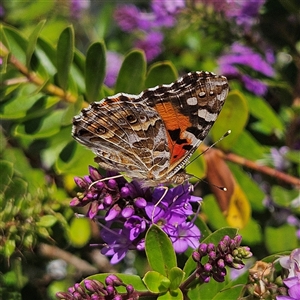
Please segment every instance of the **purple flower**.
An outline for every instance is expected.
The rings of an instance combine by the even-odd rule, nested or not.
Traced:
[[[300,248],[296,248],[298,249],[293,250],[289,256],[284,256],[279,259],[280,264],[281,266],[289,271],[288,278],[298,276],[300,280]]]
[[[241,240],[241,236],[237,235],[233,240],[228,236],[224,236],[217,246],[213,244],[207,244],[201,243],[196,251],[192,255],[192,257],[197,264],[196,272],[198,276],[201,283],[208,282],[212,276],[217,282],[222,282],[225,280],[225,276],[227,272],[225,267],[237,269],[242,269],[244,265],[243,259],[247,259],[252,256],[249,247],[240,247]],[[204,262],[200,261],[205,257]]]
[[[175,16],[185,7],[185,1],[183,0],[175,0],[171,1],[167,0],[153,0],[151,6],[155,16],[155,25],[157,26],[172,27],[176,22]]]
[[[261,96],[265,95],[268,89],[268,86],[260,80],[256,79],[253,78],[247,75],[241,75],[241,79],[244,84],[245,88],[249,91],[259,96]]]
[[[231,76],[239,78],[244,84],[247,89],[255,94],[260,96],[264,95],[267,91],[267,85],[260,80],[253,78],[247,74],[244,74],[242,70],[244,66],[245,67],[249,68],[265,76],[270,77],[274,76],[274,70],[271,65],[274,61],[274,57],[271,51],[267,50],[265,59],[261,54],[255,52],[250,48],[246,46],[242,45],[238,43],[234,43],[231,47],[227,54],[225,54],[218,59],[220,72],[226,76]]]
[[[107,51],[106,58],[106,76],[104,82],[108,87],[112,87],[115,85],[118,74],[122,64],[123,59],[122,55],[118,54],[117,52]]]
[[[0,5],[0,18],[4,16],[5,15],[5,11],[2,5]]]
[[[229,19],[234,19],[235,23],[247,30],[249,30],[255,23],[257,16],[258,18],[259,11],[264,4],[266,0],[247,0],[243,1],[239,0],[226,0],[222,1],[216,0],[200,0],[207,5],[212,5],[216,11],[221,12]]]
[[[290,165],[289,161],[285,158],[285,156],[289,150],[290,149],[286,146],[284,146],[278,149],[274,148],[271,148],[270,153],[271,151],[271,156],[273,161],[274,167],[278,170],[285,171]]]
[[[71,16],[75,19],[76,19],[80,18],[81,12],[89,8],[90,4],[90,0],[71,0]]]
[[[142,187],[137,181],[127,182],[119,175],[115,173],[109,172],[107,177],[103,177],[94,167],[89,167],[89,175],[82,178],[76,177],[75,181],[78,187],[83,191],[78,193],[71,201],[71,206],[81,206],[90,205],[87,214],[91,219],[98,220],[101,227],[101,237],[105,245],[100,252],[106,255],[112,256],[111,263],[115,264],[124,258],[128,250],[144,250],[145,246],[144,240],[146,232],[152,224],[158,224],[161,228],[170,238],[176,252],[181,253],[185,251],[189,246],[194,248],[198,247],[201,234],[198,228],[194,225],[195,217],[191,219],[194,214],[191,203],[195,202],[199,202],[201,198],[189,195],[193,189],[189,184],[177,186],[173,188],[159,187],[153,189]]]
[[[145,53],[147,61],[150,61],[157,57],[161,52],[162,48],[163,34],[159,32],[150,32],[150,33],[143,38],[144,39],[138,40],[136,41],[135,46],[136,47],[143,50]]]
[[[115,14],[114,12],[114,17],[120,28],[124,31],[129,32],[140,29],[143,30],[148,30],[151,26],[152,18],[154,18],[150,15],[146,13],[142,13],[135,5],[122,5],[116,9]]]
[[[131,284],[126,284],[119,278],[113,274],[109,274],[105,279],[105,283],[98,281],[94,279],[88,279],[84,280],[83,285],[77,283],[73,286],[68,289],[68,292],[60,292],[55,295],[59,299],[71,300],[74,299],[112,299],[116,300],[127,299],[138,299],[138,294],[134,288]],[[122,286],[126,289],[126,292],[121,293],[115,288]]]
[[[173,244],[174,249],[176,253],[181,253],[185,252],[188,248],[189,246],[194,249],[198,247],[199,245],[199,240],[201,236],[201,235],[200,231],[196,225],[191,222],[182,222],[182,223],[176,225],[176,226],[172,225],[168,225],[164,226],[164,231],[167,233],[171,240]]]
[[[284,284],[288,287],[288,296],[277,296],[276,299],[279,300],[295,300],[300,299],[300,248],[297,248],[291,252],[290,256],[284,256],[279,259],[279,261],[282,267],[288,270],[289,273],[287,278],[283,280]]]
[[[281,295],[276,297],[276,300],[299,300],[300,298],[300,278],[296,277],[291,277],[293,278],[288,278],[284,280],[283,279],[284,284],[288,287],[288,296]]]

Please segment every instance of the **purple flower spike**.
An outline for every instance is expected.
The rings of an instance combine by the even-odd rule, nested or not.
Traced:
[[[266,94],[268,88],[266,84],[260,80],[255,78],[250,77],[248,74],[243,74],[242,67],[245,66],[253,70],[259,74],[268,77],[273,77],[275,73],[273,66],[274,60],[271,50],[269,48],[266,52],[266,56],[264,57],[260,54],[254,51],[250,48],[244,45],[238,43],[234,43],[231,47],[227,54],[225,54],[219,58],[220,72],[226,76],[231,76],[239,78],[247,89],[257,95],[262,96]]]
[[[150,32],[149,34],[142,39],[137,41],[135,44],[135,47],[142,49],[145,53],[147,61],[151,61],[155,58],[161,53],[162,49],[163,34],[159,32]]]
[[[111,263],[116,263],[123,259],[128,250],[144,250],[145,246],[145,235],[147,231],[153,223],[159,224],[161,228],[169,237],[173,244],[174,248],[177,253],[182,253],[189,247],[196,249],[199,245],[199,241],[201,234],[197,226],[193,223],[195,219],[191,217],[194,213],[191,205],[201,201],[201,198],[190,195],[192,189],[189,184],[172,188],[146,188],[134,180],[130,184],[113,172],[108,172],[108,177],[102,177],[99,182],[98,170],[89,167],[90,175],[76,180],[84,189],[70,202],[74,206],[83,206],[89,203],[88,216],[92,219],[97,217],[97,221],[101,223],[101,237],[105,246],[101,251],[103,254],[112,256]],[[103,212],[98,215],[101,210]]]

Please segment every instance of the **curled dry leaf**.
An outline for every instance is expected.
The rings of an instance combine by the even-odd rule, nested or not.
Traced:
[[[215,196],[221,210],[224,214],[229,225],[234,227],[243,228],[248,222],[250,218],[251,214],[251,209],[248,200],[246,196],[236,181],[231,171],[223,159],[222,154],[219,150],[215,149],[211,149],[205,153],[204,156],[207,166],[207,179],[210,185],[211,189]],[[227,191],[224,191],[217,187],[223,187],[227,189]]]

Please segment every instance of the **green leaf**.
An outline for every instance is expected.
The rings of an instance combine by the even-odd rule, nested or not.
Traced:
[[[241,167],[237,165],[232,163],[228,163],[228,165],[233,173],[236,180],[237,180],[241,187],[243,191],[251,191],[251,193],[247,193],[247,197],[250,203],[251,203],[251,207],[253,210],[261,212],[265,210],[265,206],[263,204],[263,200],[265,197],[265,195],[256,182],[244,171],[243,171]]]
[[[2,110],[0,114],[1,119],[6,119],[10,120],[13,119],[17,119],[25,117],[27,113],[27,110],[31,108],[41,97],[40,93],[35,95],[21,95],[16,97],[9,101],[8,101],[2,105]]]
[[[34,119],[27,121],[22,124],[16,126],[14,131],[14,135],[17,136],[28,137],[37,139],[38,138],[44,138],[49,137],[59,132],[61,124],[62,117],[65,111],[61,109],[62,110],[57,110],[52,112],[47,115],[40,118]]]
[[[2,27],[5,34],[6,40],[7,41],[12,54],[22,63],[25,64],[26,62],[26,58],[25,51],[27,48],[27,43],[28,43],[25,37],[16,29],[7,25]]]
[[[175,67],[171,62],[167,61],[163,62],[159,62],[152,65],[149,70],[145,83],[145,88],[149,88],[153,87],[157,85],[165,84],[169,84],[177,79],[178,75],[177,71]]]
[[[206,215],[208,219],[208,223],[215,229],[227,226],[227,222],[216,201],[215,197],[212,194],[206,195],[203,200],[202,210],[205,215]]]
[[[13,254],[16,247],[16,243],[15,240],[9,240],[11,239],[7,240],[6,240],[4,244],[3,253],[6,258],[8,258]]]
[[[141,292],[147,292],[148,290],[140,277],[141,276],[118,273],[114,273],[114,275],[115,275],[123,281],[123,283],[127,285],[130,284],[133,286],[136,291]],[[105,282],[106,277],[112,273],[100,273],[102,274],[98,274],[90,276],[84,279],[85,280],[95,280],[103,282]],[[120,286],[116,288],[119,293],[125,293],[126,291],[125,287],[123,286]]]
[[[249,132],[245,130],[239,136],[235,143],[233,149],[232,147],[233,152],[237,154],[242,156],[244,158],[251,160],[257,160],[262,158],[265,152],[265,150],[263,146],[259,144]],[[251,151],[248,150],[251,149]]]
[[[298,197],[299,197],[299,190],[295,189],[296,190],[288,190],[280,186],[277,185],[273,185],[271,189],[271,196],[275,203],[282,207],[287,207],[287,208],[291,206],[291,202]]]
[[[118,75],[115,87],[115,93],[122,92],[132,94],[139,94],[143,90],[146,72],[146,60],[143,51],[138,50],[134,50],[128,54],[125,58],[122,65]]]
[[[0,193],[2,193],[7,187],[12,180],[14,170],[13,169],[13,165],[11,162],[2,160],[0,162],[0,171],[1,169],[0,176]]]
[[[57,71],[56,65],[57,63],[57,57],[56,50],[53,45],[46,40],[46,39],[39,37],[37,43],[37,45],[36,54],[38,58],[42,63],[47,72],[51,77],[55,75]]]
[[[186,167],[186,173],[194,175],[194,177],[191,177],[190,182],[195,182],[195,183],[199,181],[199,178],[202,178],[206,176],[207,168],[206,159],[205,161],[204,156],[200,150],[201,149],[197,149],[193,154],[189,161],[193,162],[189,164]]]
[[[70,232],[69,234],[70,242],[74,247],[81,248],[88,243],[91,237],[91,227],[90,220],[87,218],[73,218],[73,219],[70,226]]]
[[[291,226],[291,225],[286,224],[279,227],[274,227],[268,226],[265,228],[265,232],[264,234],[266,241],[266,246],[269,252],[270,253],[274,253],[288,250],[297,248],[298,244],[296,230],[295,226]]]
[[[99,95],[100,93],[100,89],[103,83],[105,76],[106,61],[105,46],[104,42],[96,42],[90,46],[87,52],[86,59],[85,71],[85,75],[86,95],[88,102],[92,102],[98,100]]]
[[[218,143],[219,147],[225,150],[230,150],[233,146],[241,133],[243,132],[244,128],[247,123],[249,115],[246,99],[239,91],[235,90],[235,91],[230,92],[221,111],[221,112],[212,128],[211,132],[213,140],[217,141],[226,131],[231,130],[231,134]]]
[[[66,174],[79,176],[86,175],[87,171],[87,165],[93,165],[95,156],[92,151],[80,145],[74,141],[70,141],[64,148],[61,152],[57,161],[55,165],[56,172],[59,174]]]
[[[216,294],[216,296],[212,298],[212,300],[216,300],[233,299],[239,299],[240,296],[245,287],[245,284],[241,284],[227,288],[225,286],[224,289]]]
[[[256,220],[252,219],[251,218],[244,228],[240,229],[239,233],[243,238],[243,243],[249,245],[256,245],[263,241],[263,236],[261,227]]]
[[[57,134],[51,137],[52,138],[48,140],[47,148],[43,149],[41,153],[42,160],[44,165],[49,168],[56,162],[61,152],[67,145],[71,140],[71,128],[69,127],[65,127],[60,130]]]
[[[178,289],[170,291],[166,291],[168,292],[162,294],[157,297],[157,300],[183,300],[184,298],[182,291],[178,288]]]
[[[32,56],[35,50],[38,37],[46,21],[47,20],[41,20],[37,25],[34,30],[31,34],[28,39],[28,43],[26,51],[26,65],[29,70]]]
[[[215,245],[217,245],[225,235],[227,235],[231,238],[233,238],[237,235],[238,231],[238,229],[229,227],[225,227],[217,230],[210,235],[201,242],[206,243],[212,243]]]
[[[148,262],[153,270],[158,272],[163,275],[167,277],[169,273],[172,268],[177,266],[176,257],[172,244],[168,236],[156,225],[152,225],[146,234],[145,245],[146,254],[148,259]]]
[[[168,278],[161,274],[155,271],[150,271],[146,273],[143,279],[143,281],[150,292],[155,293],[161,293],[165,292],[169,289],[170,285],[170,281]]]
[[[280,136],[282,136],[284,128],[283,124],[274,111],[271,106],[267,103],[265,99],[255,96],[252,94],[247,94],[247,98],[249,109],[250,109],[250,113],[259,120],[261,124],[261,128],[264,128],[265,132],[265,133],[270,134],[274,133]],[[251,127],[253,127],[253,128],[257,127],[258,129],[257,124]]]
[[[25,196],[27,192],[28,184],[27,182],[20,178],[14,178],[12,182],[9,185],[5,192],[5,198],[8,199],[14,199],[14,201],[20,200],[21,199]]]
[[[171,283],[170,286],[170,290],[177,290],[182,282],[183,279],[185,274],[184,273],[180,268],[176,267],[175,267],[170,270],[169,275],[168,277]]]
[[[189,289],[187,294],[188,298],[189,299],[206,300],[210,299],[214,299],[215,295],[225,286],[225,282],[216,282],[215,280],[211,280],[207,283],[203,284],[198,284]],[[238,298],[234,298],[232,299],[236,299]],[[227,300],[225,297],[224,300],[226,299]]]
[[[70,70],[74,55],[74,30],[72,26],[69,26],[62,32],[59,38],[57,46],[57,78],[59,86],[65,91],[67,90],[68,85],[68,81]]]
[[[29,22],[34,21],[39,19],[44,15],[49,14],[56,4],[55,2],[51,1],[29,1],[24,5],[20,5],[22,2],[18,5],[14,7],[14,10],[12,14],[10,14],[10,21],[18,24],[24,22]]]
[[[40,218],[39,222],[37,222],[37,225],[43,227],[50,227],[54,225],[57,221],[57,218],[53,215],[45,215]]]

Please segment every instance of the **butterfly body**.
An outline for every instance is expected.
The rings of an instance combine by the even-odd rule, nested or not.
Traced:
[[[73,119],[73,136],[77,141],[91,149],[97,156],[95,160],[103,169],[124,172],[128,177],[141,181],[148,186],[154,186],[161,183],[166,184],[172,183],[177,184],[183,183],[189,177],[182,169],[208,133],[222,108],[228,92],[228,83],[226,77],[207,72],[193,72],[187,74],[171,84],[159,86],[145,90],[138,95],[133,95],[121,93],[91,104]]]

